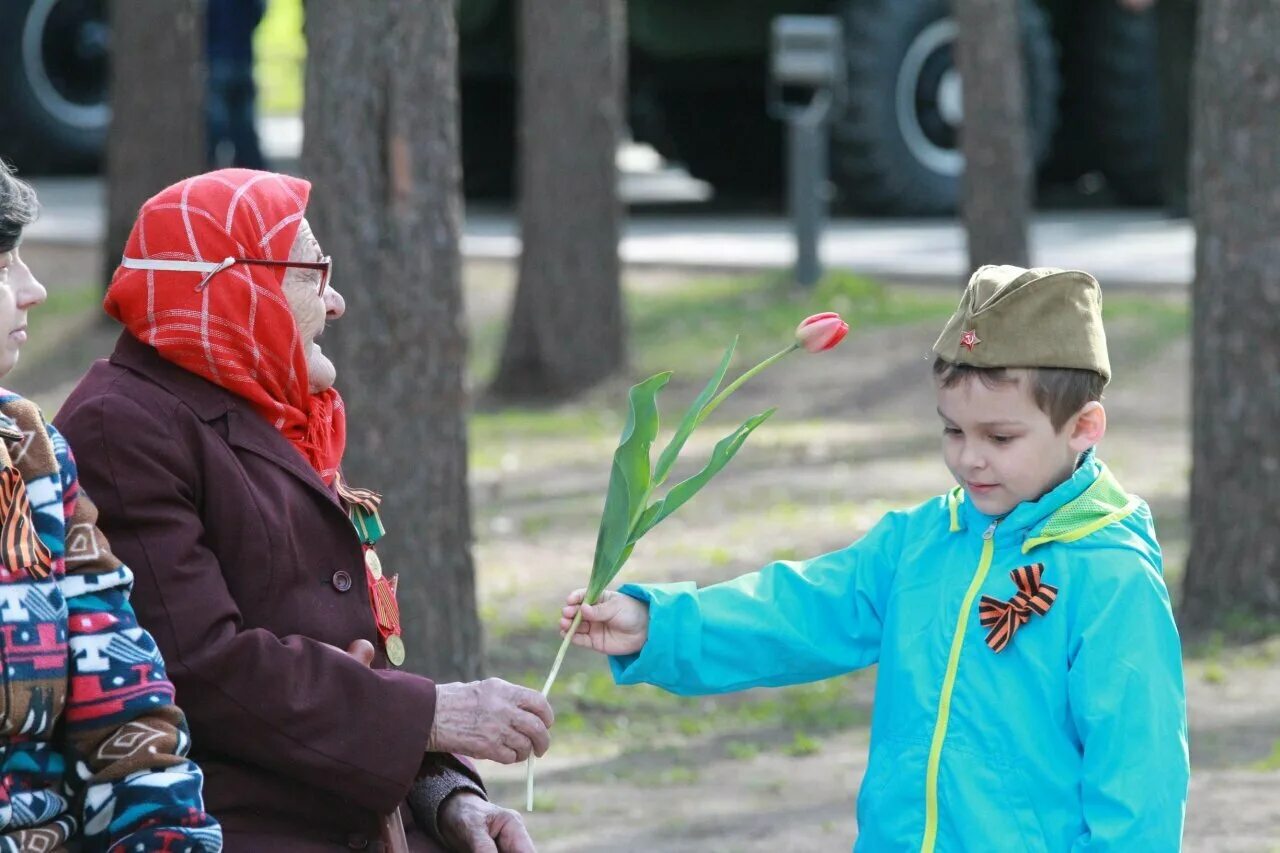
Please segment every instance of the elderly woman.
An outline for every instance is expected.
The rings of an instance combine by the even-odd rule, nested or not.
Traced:
[[[0,851],[216,851],[222,848],[219,826],[203,812],[200,770],[185,757],[190,741],[183,715],[173,703],[174,691],[152,637],[139,628],[128,600],[133,575],[113,554],[96,526],[97,510],[80,487],[70,449],[33,403],[0,389],[0,661]],[[26,341],[28,313],[43,303],[47,294],[19,255],[20,234],[36,215],[35,193],[0,163],[0,376],[12,370]]]
[[[139,574],[134,605],[155,635],[189,714],[210,809],[223,823],[228,850],[298,852],[394,848],[529,851],[533,847],[517,814],[490,804],[472,767],[451,753],[512,763],[547,749],[551,710],[539,693],[496,680],[446,685],[395,668],[403,654],[392,579],[384,575],[375,548],[382,531],[376,494],[349,486],[340,474],[348,417],[334,385],[336,371],[316,341],[326,321],[341,318],[345,304],[330,278],[330,266],[304,217],[310,188],[306,181],[278,174],[229,169],[190,178],[164,190],[143,205],[104,305],[126,327],[111,357],[94,365],[61,411],[57,423],[92,461],[81,473],[100,502],[103,527]]]

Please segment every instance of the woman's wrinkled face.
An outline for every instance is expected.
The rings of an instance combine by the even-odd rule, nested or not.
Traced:
[[[19,249],[16,247],[7,252],[0,253],[0,376],[9,373],[19,360],[20,349],[27,339],[27,313],[44,302],[48,294],[20,257]]]
[[[288,268],[283,279],[283,290],[300,335],[308,370],[309,389],[311,393],[319,393],[332,387],[336,378],[336,368],[323,352],[318,340],[323,333],[327,321],[337,320],[345,313],[345,302],[330,282],[323,295],[318,294],[322,273],[316,270]],[[290,260],[313,262],[321,260],[323,253],[305,217],[301,222],[290,255]]]

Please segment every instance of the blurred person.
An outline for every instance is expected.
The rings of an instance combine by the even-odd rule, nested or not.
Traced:
[[[1123,488],[1094,452],[1107,427],[1101,392],[1111,377],[1097,281],[1082,271],[988,266],[978,269],[934,347],[933,375],[945,464],[958,486],[912,509],[890,512],[852,546],[802,562],[777,561],[752,574],[698,589],[693,583],[629,584],[584,606],[582,589],[569,594],[560,624],[565,633],[581,610],[573,643],[607,654],[618,684],[649,683],[686,696],[817,681],[878,664],[869,760],[858,798],[858,850],[1174,851],[1180,848],[1189,777],[1186,707],[1181,651],[1149,507]]]
[[[192,741],[153,638],[139,626],[128,599],[134,578],[97,527],[97,509],[80,485],[74,456],[59,431],[46,424],[38,406],[14,393],[0,388],[0,651],[3,656],[0,715],[0,851],[167,851],[171,853],[216,853],[222,846],[220,827],[203,810],[201,771],[186,756]],[[35,192],[0,162],[0,377],[12,371],[29,336],[28,318],[45,300],[47,292],[21,257],[21,236],[38,212]]]
[[[211,167],[227,165],[251,169],[264,169],[266,165],[260,147],[256,126],[256,86],[254,75],[253,33],[265,14],[266,0],[207,0],[206,34],[208,73],[206,112],[208,147],[208,162]],[[223,146],[231,150],[226,158]]]
[[[346,302],[330,277],[332,266],[305,217],[311,184],[296,177],[228,168],[183,180],[144,202],[108,291],[104,308],[125,326],[111,358],[95,363],[61,409],[56,423],[77,443],[99,457],[81,470],[102,508],[101,523],[139,573],[134,605],[170,661],[170,671],[189,712],[210,809],[223,824],[229,850],[317,853],[350,849],[530,853],[534,848],[518,814],[487,801],[480,777],[464,756],[514,763],[547,750],[553,713],[540,693],[496,679],[446,684],[397,668],[405,656],[394,578],[384,570],[376,547],[383,534],[378,494],[348,485],[341,470],[349,423],[395,415],[385,412],[348,413],[335,387],[337,371],[318,342],[326,324],[343,318]]]

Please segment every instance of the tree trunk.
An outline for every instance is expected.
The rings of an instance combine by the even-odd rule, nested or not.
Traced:
[[[1028,134],[1023,54],[1018,16],[1019,0],[952,0],[959,31],[957,42],[957,66],[961,73],[964,110],[961,144],[966,166],[962,180],[962,217],[967,231],[970,269],[986,264],[1030,265],[1027,233],[1033,186],[1033,166]]]
[[[439,680],[472,679],[481,671],[481,636],[476,606],[467,481],[463,374],[466,352],[459,249],[461,222],[456,31],[452,0],[309,0],[306,23],[308,57],[302,164],[314,184],[307,216],[321,245],[335,258],[334,286],[346,297],[347,316],[331,330],[339,386],[347,402],[349,442],[344,467],[352,483],[382,491],[387,536],[383,541],[387,570],[402,574],[399,590],[408,668]]]
[[[166,186],[205,170],[205,0],[111,0],[109,7],[111,33],[110,98],[112,117],[107,138],[107,226],[104,248],[104,289],[119,263],[124,246],[142,203]]]
[[[519,84],[519,202],[523,244],[517,293],[494,391],[505,397],[555,397],[571,395],[620,370],[625,357],[618,249],[623,211],[617,191],[616,155],[623,121],[625,18],[621,0],[582,0],[573,4],[551,0],[519,0],[520,79]]]
[[[1201,4],[1193,86],[1192,216],[1197,236],[1195,285],[1193,291],[1193,462],[1191,490],[1191,547],[1184,588],[1183,617],[1189,629],[1242,626],[1240,619],[1280,621],[1280,334],[1280,239],[1280,58],[1274,36],[1280,29],[1280,5],[1270,0],[1216,0]]]

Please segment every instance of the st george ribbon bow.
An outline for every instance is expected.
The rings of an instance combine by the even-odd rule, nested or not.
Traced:
[[[990,648],[998,653],[1008,645],[1017,629],[1029,621],[1033,613],[1043,616],[1056,599],[1058,590],[1054,586],[1040,583],[1044,565],[1039,563],[1020,567],[1010,573],[1019,591],[1006,602],[990,596],[982,596],[980,604],[980,624],[990,629],[986,641]]]

